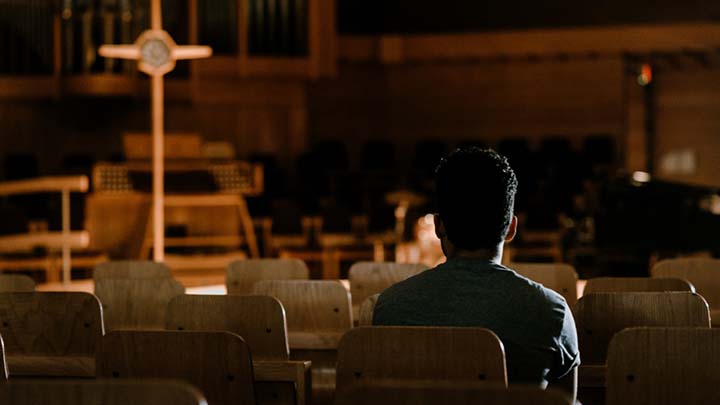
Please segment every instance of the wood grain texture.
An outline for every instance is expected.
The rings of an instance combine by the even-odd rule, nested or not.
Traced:
[[[559,405],[569,405],[573,403],[562,393],[551,389],[547,390],[529,387],[488,387],[488,384],[476,383],[439,381],[416,383],[404,381],[382,381],[355,385],[338,393],[338,403],[346,405],[370,405],[383,404],[406,405],[461,404],[503,405],[512,404]]]
[[[289,342],[291,349],[335,349],[341,335],[352,327],[351,299],[349,293],[340,281],[298,280],[283,281],[275,280],[266,280],[256,283],[253,290],[255,294],[272,296],[279,299],[286,311],[287,325],[289,336]]]
[[[720,309],[720,259],[698,258],[680,258],[674,259],[662,260],[656,263],[651,270],[651,276],[667,278],[669,277],[678,278],[686,280],[694,285],[697,293],[703,296],[713,310]]]
[[[427,265],[421,264],[405,263],[383,262],[359,262],[352,265],[349,271],[348,276],[350,283],[350,290],[354,306],[354,315],[357,317],[360,306],[367,298],[382,291],[396,283],[428,269]]]
[[[184,287],[172,277],[169,269],[164,265],[152,262],[142,262],[125,261],[121,262],[107,262],[96,266],[94,275],[95,293],[102,303],[105,316],[105,325],[108,330],[121,329],[165,329],[165,315],[168,304],[172,298],[184,294]]]
[[[238,294],[247,295],[252,294],[255,283],[262,280],[305,280],[309,279],[309,271],[307,266],[302,260],[296,259],[251,259],[234,261],[227,267],[227,276],[226,281],[228,294]]]
[[[640,293],[600,293],[585,295],[578,301],[573,310],[577,327],[580,351],[583,364],[605,364],[608,345],[614,334],[625,328],[643,326],[686,327],[710,327],[709,307],[701,295],[687,292],[642,292]]]
[[[167,330],[226,331],[234,333],[242,337],[250,347],[254,360],[277,361],[287,361],[289,357],[285,312],[280,301],[272,297],[264,296],[194,295],[181,295],[171,300],[168,306],[165,325]]]
[[[569,306],[573,306],[577,300],[577,281],[578,277],[576,271],[571,265],[562,263],[511,263],[507,266],[514,270],[519,274],[541,284],[546,287],[555,291],[564,297]]]
[[[424,382],[442,380],[494,383],[503,386],[507,385],[504,351],[503,346],[498,337],[489,330],[480,328],[420,327],[359,327],[350,331],[343,336],[338,349],[337,386],[339,390],[361,382],[373,381],[379,379],[392,379]]]
[[[35,283],[33,279],[29,277],[24,275],[4,274],[0,274],[0,292],[35,292]]]
[[[85,377],[92,374],[92,368],[88,369],[88,359],[93,359],[97,339],[104,334],[102,311],[99,300],[91,294],[79,292],[35,292],[33,293],[0,293],[0,335],[4,340],[6,359],[11,375]]]
[[[653,292],[678,291],[695,292],[693,285],[687,281],[677,278],[658,278],[636,277],[601,277],[588,280],[584,290],[584,294],[599,293],[626,292]]]
[[[125,381],[115,380],[80,381],[42,381],[16,381],[9,384],[0,384],[0,403],[8,405],[108,405],[143,404],[166,405],[207,405],[205,398],[198,389],[184,382],[164,380],[129,380]]]
[[[85,227],[90,235],[90,249],[106,252],[112,258],[130,258],[141,259],[141,253],[144,236],[150,216],[151,206],[151,199],[148,194],[134,192],[121,194],[105,193],[91,193],[86,198],[86,208]]]
[[[358,324],[360,326],[372,326],[373,322],[374,309],[380,294],[376,294],[371,296],[364,300],[359,309]]]
[[[720,370],[717,366],[720,362],[720,330],[703,328],[631,328],[618,333],[611,341],[608,356],[608,373],[607,404],[651,404],[655,405],[686,404],[694,405],[720,403],[720,391],[717,386],[720,381]]]
[[[100,340],[96,358],[96,375],[101,378],[162,378],[181,379],[199,388],[205,395],[210,405],[231,404],[254,404],[253,371],[249,348],[242,338],[229,332],[163,331],[114,331],[109,333]]]

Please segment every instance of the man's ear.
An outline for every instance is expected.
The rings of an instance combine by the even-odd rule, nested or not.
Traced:
[[[440,214],[434,214],[433,216],[435,231],[436,236],[440,239],[442,240],[446,235],[446,231],[442,220],[439,215]]]
[[[508,229],[508,232],[505,238],[505,243],[508,243],[512,241],[516,235],[517,232],[518,218],[517,216],[513,215],[511,222]]]

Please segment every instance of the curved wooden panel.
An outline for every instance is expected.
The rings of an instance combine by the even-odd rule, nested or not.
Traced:
[[[720,362],[720,330],[704,328],[630,328],[622,331],[615,335],[610,343],[608,354],[607,389],[607,404],[651,404],[655,405],[686,404],[694,405],[720,403],[720,391],[716,387],[720,379],[720,370],[717,366]]]
[[[429,327],[360,327],[347,332],[342,338],[338,349],[337,386],[338,390],[358,383],[383,379],[406,380],[422,382],[445,380],[494,383],[503,386],[507,385],[505,361],[503,345],[497,336],[489,330],[481,328]]]
[[[0,403],[8,405],[95,405],[100,404],[109,405],[144,404],[163,405],[207,405],[207,402],[200,391],[189,384],[178,381],[158,380],[129,381],[113,380],[83,381],[69,381],[15,381],[10,384],[0,385]]]
[[[272,296],[279,299],[286,311],[287,323],[291,349],[335,349],[341,335],[352,327],[352,319],[350,294],[339,281],[296,280],[290,281],[267,280],[256,283],[253,290],[255,294]]]
[[[168,268],[164,265],[152,262],[127,262],[109,262],[101,264],[96,267],[94,277],[95,293],[102,303],[105,316],[105,323],[108,330],[123,329],[151,329],[162,330],[165,326],[165,317],[168,303],[176,296],[184,294],[185,290],[183,286],[173,278]]]
[[[166,318],[166,330],[187,330],[204,331],[215,330],[232,332],[242,337],[251,348],[254,360],[289,360],[289,353],[285,313],[281,303],[276,298],[264,296],[189,295],[180,295],[171,300],[168,306]]]
[[[87,377],[93,375],[93,361],[97,339],[104,333],[102,310],[99,301],[94,295],[80,292],[36,292],[32,293],[0,293],[0,334],[4,341],[10,375],[43,376]]]
[[[614,334],[628,327],[649,326],[676,327],[710,327],[710,318],[707,302],[699,295],[687,292],[648,292],[644,293],[597,293],[583,296],[574,307],[574,312],[578,335],[580,351],[583,364],[605,364],[609,342]]]
[[[585,287],[584,294],[599,293],[622,292],[663,292],[678,291],[695,292],[693,285],[687,281],[677,278],[658,278],[636,277],[603,277],[597,278],[589,279]]]
[[[309,270],[306,264],[302,260],[296,259],[250,259],[246,260],[233,261],[228,267],[226,278],[226,282],[228,294],[232,294],[249,295],[253,293],[253,287],[256,282],[263,280],[305,280],[309,279]]]
[[[417,383],[402,381],[384,381],[355,385],[338,393],[338,403],[349,405],[373,405],[380,404],[413,405],[458,404],[504,405],[513,404],[554,405],[571,405],[572,401],[563,394],[557,391],[528,387],[490,387],[486,384],[478,383],[440,381]]]
[[[369,297],[382,291],[396,283],[406,279],[428,269],[428,266],[422,264],[383,262],[359,262],[352,265],[349,271],[350,290],[353,301],[358,306]]]
[[[98,377],[107,378],[162,378],[181,379],[198,387],[205,395],[210,405],[221,404],[255,404],[252,364],[249,348],[242,338],[229,332],[161,331],[115,331],[109,333],[100,340],[96,360]]]

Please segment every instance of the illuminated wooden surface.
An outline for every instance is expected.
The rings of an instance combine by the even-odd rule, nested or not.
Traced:
[[[0,183],[0,196],[19,194],[23,194],[44,193],[68,191],[77,192],[88,192],[89,182],[87,176],[60,176],[58,177],[43,177],[32,179],[4,182]]]
[[[98,51],[102,57],[138,60],[138,69],[151,76],[152,120],[153,156],[152,160],[153,174],[153,227],[153,257],[156,262],[164,262],[164,256],[164,161],[164,86],[163,75],[174,69],[176,60],[206,58],[212,55],[212,48],[200,46],[178,47],[169,35],[162,28],[161,0],[151,0],[151,28],[143,33],[133,45],[102,45]],[[157,44],[147,56],[144,51],[153,44]],[[154,60],[159,52],[160,60]],[[166,51],[167,55],[162,55],[162,50]]]

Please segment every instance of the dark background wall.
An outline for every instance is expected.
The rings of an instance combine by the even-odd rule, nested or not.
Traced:
[[[343,0],[338,2],[338,26],[341,34],[413,33],[456,32],[561,27],[704,21],[716,21],[720,19],[720,2],[713,0],[605,0],[601,1],[553,0],[381,0]]]

